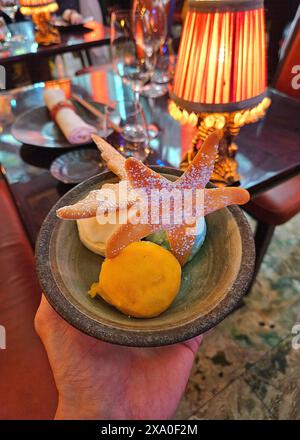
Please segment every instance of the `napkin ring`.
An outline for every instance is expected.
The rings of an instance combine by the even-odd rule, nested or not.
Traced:
[[[74,111],[75,111],[75,108],[71,101],[65,100],[57,103],[51,110],[51,117],[55,122],[58,113],[61,109],[68,108]]]

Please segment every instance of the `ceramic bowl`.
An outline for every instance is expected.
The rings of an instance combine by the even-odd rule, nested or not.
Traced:
[[[61,198],[48,215],[41,229],[36,248],[37,271],[41,285],[48,300],[55,310],[69,323],[90,336],[112,343],[129,346],[161,346],[183,341],[205,332],[219,323],[238,306],[252,278],[255,257],[253,237],[250,227],[241,209],[235,206],[223,209],[207,216],[207,235],[203,246],[197,255],[183,269],[181,291],[169,309],[159,316],[151,319],[139,319],[127,317],[100,298],[92,299],[86,294],[92,283],[98,280],[100,269],[103,259],[86,248],[80,242],[75,221],[62,221],[56,217],[56,210],[61,207],[75,203],[87,195],[90,191],[101,187],[104,183],[116,182],[116,177],[111,173],[102,173],[78,185]],[[180,176],[182,172],[171,168],[153,167],[154,170],[173,180]]]

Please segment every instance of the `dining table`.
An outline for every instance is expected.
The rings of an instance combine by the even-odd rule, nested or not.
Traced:
[[[49,170],[51,162],[69,149],[48,148],[22,144],[14,138],[10,129],[18,117],[30,109],[44,105],[43,99],[44,83],[39,83],[32,85],[0,93],[0,156],[1,172],[7,182],[32,245],[34,246],[42,223],[52,207],[72,186],[57,181],[51,174]],[[300,102],[282,94],[273,89],[268,89],[272,103],[263,119],[257,122],[243,127],[237,139],[238,148],[237,158],[240,176],[240,185],[245,188],[254,196],[275,186],[300,173]],[[156,99],[141,98],[141,100],[148,123],[153,123],[159,128],[159,136],[150,142],[150,152],[146,162],[150,165],[166,166],[178,168],[183,157],[191,146],[195,129],[179,123],[172,118],[168,111],[168,94]],[[91,73],[72,78],[72,92],[91,102],[110,103],[126,99],[132,99],[132,92],[114,72],[110,65],[106,65]],[[111,142],[118,147],[118,135],[112,135]],[[68,147],[72,149],[92,148],[90,144],[86,147]]]
[[[61,39],[60,43],[47,46],[40,46],[35,42],[34,27],[32,22],[28,20],[11,24],[8,26],[11,34],[11,39],[5,44],[0,46],[0,65],[4,66],[18,62],[36,61],[42,58],[46,58],[55,55],[62,54],[67,52],[84,51],[94,47],[98,47],[109,44],[110,38],[110,29],[102,24],[92,20],[81,27],[73,27],[69,30],[67,29],[60,31]]]

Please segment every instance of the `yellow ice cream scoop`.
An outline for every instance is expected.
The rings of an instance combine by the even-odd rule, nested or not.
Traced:
[[[181,278],[181,267],[176,258],[167,250],[154,243],[141,241],[132,243],[124,249],[114,258],[105,260],[102,266],[99,279],[99,283],[93,285],[90,291],[91,296],[98,294],[106,301],[125,314],[131,316],[139,318],[151,318],[159,315],[167,309],[171,304],[180,290]]]

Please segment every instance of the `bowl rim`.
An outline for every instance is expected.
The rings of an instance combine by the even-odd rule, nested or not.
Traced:
[[[167,345],[185,341],[206,332],[217,325],[239,305],[253,278],[255,259],[255,251],[253,235],[249,224],[240,207],[234,205],[223,209],[229,210],[237,224],[240,232],[242,252],[239,271],[225,298],[206,314],[175,327],[163,329],[142,330],[138,329],[123,329],[101,323],[84,314],[71,303],[64,295],[59,288],[52,273],[49,255],[52,234],[50,233],[59,222],[63,221],[56,216],[56,209],[69,204],[90,186],[116,177],[113,172],[103,172],[84,181],[67,192],[51,209],[43,223],[36,244],[35,253],[37,274],[44,293],[49,303],[60,316],[77,329],[88,335],[109,343],[135,347],[151,347]],[[150,166],[153,170],[159,173],[181,177],[182,171],[176,168],[157,166]]]

